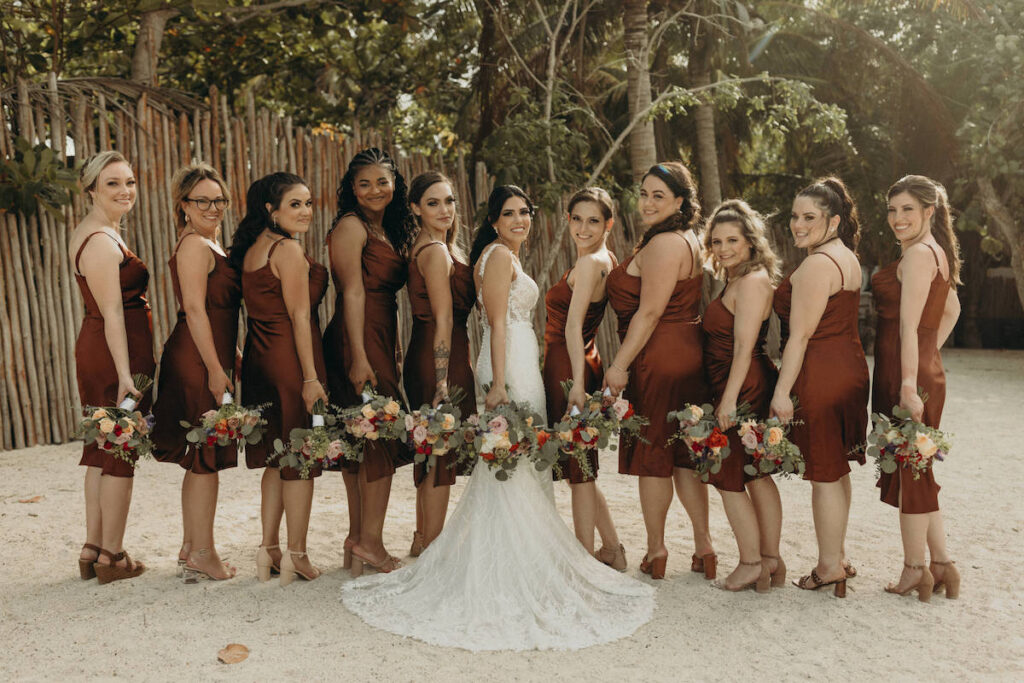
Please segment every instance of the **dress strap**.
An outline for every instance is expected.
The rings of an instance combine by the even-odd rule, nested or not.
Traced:
[[[815,252],[818,254],[824,255],[832,261],[839,271],[841,279],[841,289],[845,289],[845,280],[844,275],[842,269],[836,260],[832,256],[825,252]]]
[[[98,234],[103,234],[108,236],[118,247],[122,254],[123,259],[129,257],[122,244],[112,236],[104,231],[100,230],[89,234],[82,242],[77,252],[76,253],[74,265],[76,274],[81,275],[79,267],[79,263],[81,254],[89,240],[94,236]]]
[[[426,248],[436,244],[441,245],[447,248],[447,245],[443,242],[435,240],[422,245],[413,253],[412,258],[414,262],[418,259],[419,254]]]
[[[273,253],[279,244],[289,238],[282,237],[274,242],[268,251],[267,257],[268,264],[271,258]]]
[[[925,245],[931,250],[935,263],[941,274],[941,268],[939,260],[936,252],[933,246],[925,241]]]
[[[483,279],[486,263],[494,249],[500,245],[496,240],[484,250],[481,255],[479,261],[479,271],[481,279]]]

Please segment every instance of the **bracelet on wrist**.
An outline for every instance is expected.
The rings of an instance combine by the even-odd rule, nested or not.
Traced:
[[[302,384],[316,382],[320,380],[317,378],[312,378],[310,379],[304,379]]]
[[[611,367],[620,371],[628,374],[629,371],[618,366],[613,362],[610,366]]]

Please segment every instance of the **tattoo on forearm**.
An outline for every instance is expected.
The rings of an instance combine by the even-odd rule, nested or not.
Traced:
[[[439,383],[447,379],[450,354],[448,346],[443,341],[440,344],[434,347],[434,352],[435,382]]]

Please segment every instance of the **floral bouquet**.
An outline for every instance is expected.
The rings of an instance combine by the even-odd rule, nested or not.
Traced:
[[[785,476],[794,475],[803,475],[807,466],[799,448],[788,437],[791,423],[785,425],[778,417],[771,417],[763,422],[751,417],[739,419],[738,433],[747,454],[753,456],[753,462],[744,466],[745,473],[751,476],[780,473]]]
[[[349,442],[354,446],[346,455],[349,460],[363,461],[363,449],[366,443],[381,440],[399,440],[406,444],[408,437],[406,427],[405,412],[396,399],[379,394],[368,383],[363,389],[361,396],[362,404],[339,410],[336,417],[344,427],[345,432],[350,436]]]
[[[691,459],[695,465],[695,473],[705,484],[709,479],[709,475],[720,472],[722,462],[730,453],[728,438],[719,427],[711,405],[707,404],[700,406],[693,404],[686,404],[682,410],[668,412],[667,421],[678,420],[680,426],[676,433],[669,439],[669,443],[682,439],[690,451]]]
[[[314,404],[311,429],[295,427],[290,431],[288,445],[284,444],[280,438],[274,441],[274,450],[279,466],[296,468],[302,479],[308,479],[312,470],[317,467],[326,468],[336,464],[348,456],[353,447],[343,439],[335,417],[327,413],[326,406],[321,399]]]
[[[589,454],[603,448],[615,450],[616,446],[610,443],[612,434],[618,433],[621,439],[625,437],[639,438],[639,430],[650,422],[647,418],[637,415],[629,401],[615,397],[606,389],[602,392],[595,392],[586,396],[583,411],[574,406],[566,416],[552,428],[551,434],[556,440],[559,450],[575,460],[588,481],[594,477],[590,463]],[[572,387],[572,380],[562,382],[562,387],[567,396]]]
[[[90,415],[81,421],[78,428],[78,435],[86,441],[93,441],[101,450],[108,452],[136,467],[139,458],[151,455],[153,445],[149,435],[154,422],[152,414],[144,416],[136,408],[138,401],[130,394],[116,407],[86,407],[85,412]],[[143,374],[136,374],[131,377],[136,390],[143,393],[149,390],[153,383],[152,379]]]
[[[414,452],[414,463],[425,463],[428,471],[435,466],[437,457],[446,454],[463,443],[458,440],[462,423],[461,412],[457,406],[465,397],[465,392],[459,387],[454,387],[445,401],[436,408],[426,403],[418,409],[406,414],[404,418],[407,440]]]
[[[550,465],[547,461],[557,459],[557,451],[549,441],[547,432],[536,427],[540,420],[527,403],[511,402],[487,411],[480,415],[472,415],[464,422],[460,431],[462,435],[462,444],[459,448],[459,463],[477,457],[487,463],[489,469],[496,470],[495,477],[500,481],[506,481],[517,467],[521,458],[534,459],[538,470]],[[546,458],[538,458],[538,451],[543,448]]]
[[[891,474],[901,466],[910,470],[915,480],[930,468],[934,460],[944,460],[951,448],[950,435],[912,420],[909,412],[898,405],[893,408],[894,417],[890,418],[882,413],[871,414],[872,429],[867,438],[866,453],[875,459],[878,472]]]
[[[263,429],[267,422],[262,416],[263,410],[270,404],[264,404],[253,407],[246,407],[235,404],[231,392],[223,392],[220,407],[215,410],[211,409],[203,413],[199,424],[194,426],[186,421],[180,421],[181,426],[187,428],[186,439],[190,444],[222,447],[232,444],[238,445],[259,443],[263,436]]]

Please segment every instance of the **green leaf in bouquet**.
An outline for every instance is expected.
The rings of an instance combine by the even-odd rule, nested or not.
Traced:
[[[709,470],[711,474],[716,474],[720,472],[721,468],[721,462],[714,462],[711,466]]]
[[[283,442],[280,438],[276,438],[273,443],[274,452],[279,454],[284,452],[285,448]]]
[[[180,426],[187,429],[192,429],[193,425],[189,422],[184,420],[180,420],[179,423]]]
[[[186,442],[193,444],[197,444],[201,439],[199,434],[196,430],[191,430],[186,433]]]
[[[907,410],[898,405],[893,407],[893,415],[897,418],[903,420],[907,420],[911,418],[911,413]]]
[[[749,476],[756,476],[759,472],[750,464],[746,464],[743,469],[745,473]],[[760,467],[763,473],[764,469],[764,461],[762,461]]]
[[[245,435],[245,443],[249,445],[254,445],[260,442],[262,438],[262,434],[260,433],[250,431],[250,433]]]
[[[875,458],[879,457],[880,453],[880,449],[878,445],[871,443],[865,450],[866,455],[870,457]]]
[[[897,465],[895,461],[892,457],[885,457],[880,462],[880,467],[882,471],[887,474],[893,474],[897,469]]]
[[[766,458],[760,461],[758,468],[761,473],[766,473],[771,472],[774,468],[774,463]],[[749,466],[751,470],[755,469],[751,466],[747,465],[744,469],[745,469]],[[750,474],[754,475],[757,472],[751,471]]]
[[[154,381],[148,376],[142,373],[132,374],[132,381],[137,392],[144,393],[152,387]]]
[[[508,480],[509,476],[508,472],[503,469],[498,469],[494,475],[497,480],[503,482]]]

